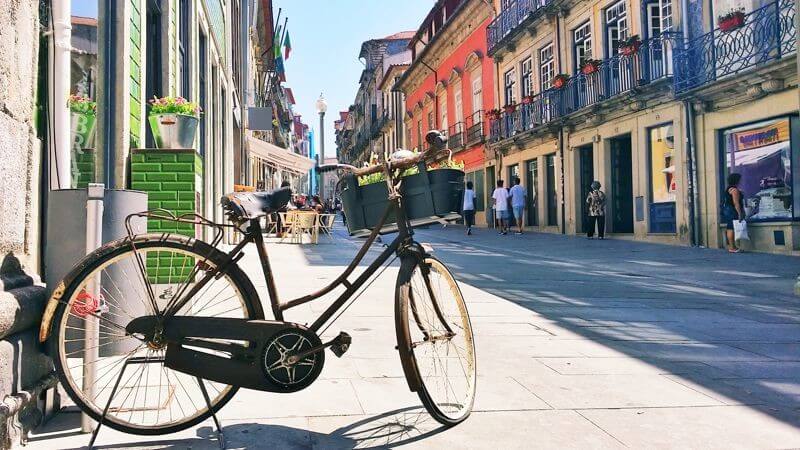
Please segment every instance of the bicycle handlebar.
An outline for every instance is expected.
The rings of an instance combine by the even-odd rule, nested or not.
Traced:
[[[321,173],[342,169],[349,171],[356,176],[363,176],[384,171],[389,171],[395,169],[401,170],[409,168],[423,161],[435,160],[439,155],[442,150],[446,148],[447,139],[441,131],[431,130],[426,135],[425,140],[430,144],[430,148],[422,152],[411,157],[399,159],[391,159],[382,164],[362,168],[358,168],[347,164],[332,164],[317,166],[316,170]]]

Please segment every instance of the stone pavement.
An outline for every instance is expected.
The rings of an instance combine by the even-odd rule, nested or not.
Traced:
[[[483,229],[467,239],[460,227],[420,229],[418,239],[432,244],[436,255],[448,263],[461,283],[475,328],[479,377],[475,411],[466,423],[444,430],[425,414],[417,397],[407,390],[394,346],[393,292],[397,267],[392,265],[325,334],[332,337],[342,329],[353,335],[353,347],[341,360],[328,353],[321,379],[304,391],[289,396],[242,390],[221,413],[229,448],[363,448],[374,447],[507,449],[522,448],[800,448],[800,300],[790,294],[800,265],[798,258],[759,254],[730,255],[722,251],[647,244],[621,240],[590,241],[577,237],[543,234],[499,236]],[[269,244],[282,299],[292,298],[325,284],[342,270],[361,242],[339,235],[334,244],[322,238],[319,245]],[[176,435],[156,437],[127,436],[109,429],[102,430],[97,444],[107,448],[218,448],[209,422]],[[76,432],[79,414],[65,411],[31,439],[30,449],[81,448],[89,438]],[[289,312],[287,319],[305,322],[325,308],[315,303]],[[262,292],[264,282],[253,249],[242,262]]]

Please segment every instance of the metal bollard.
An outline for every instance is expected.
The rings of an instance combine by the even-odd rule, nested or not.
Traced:
[[[102,245],[104,184],[93,184],[88,185],[88,195],[86,213],[86,254],[90,253]],[[88,314],[85,318],[84,355],[84,362],[89,361],[83,365],[83,383],[85,395],[91,398],[94,396],[95,374],[94,364],[99,356],[99,329],[98,318]],[[100,299],[101,280],[98,273],[86,286],[87,293],[94,299]],[[82,412],[81,421],[81,428],[84,433],[93,431],[94,421],[86,414]]]

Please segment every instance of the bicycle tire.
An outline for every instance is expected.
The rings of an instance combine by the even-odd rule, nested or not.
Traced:
[[[99,422],[103,411],[91,407],[75,389],[66,373],[69,368],[62,358],[59,334],[64,320],[69,316],[67,302],[74,295],[77,288],[83,285],[83,281],[108,262],[133,251],[134,245],[139,251],[158,248],[178,250],[194,254],[217,266],[226,255],[222,252],[202,241],[182,235],[166,234],[137,235],[133,240],[126,238],[110,242],[81,260],[70,273],[65,280],[66,287],[55,312],[48,344],[57,375],[64,389],[80,410]],[[202,412],[182,422],[159,427],[138,427],[122,423],[115,416],[107,415],[103,421],[103,425],[126,433],[140,435],[158,435],[174,433],[199,424],[221,409],[239,391],[237,386],[228,385],[228,391]],[[264,319],[264,315],[257,292],[248,277],[234,262],[225,268],[225,275],[239,292],[249,319]]]
[[[455,279],[445,265],[439,259],[427,255],[422,262],[413,257],[404,258],[397,278],[395,310],[398,347],[402,364],[410,389],[417,392],[424,407],[435,420],[446,426],[453,426],[463,421],[470,415],[474,402],[477,373],[475,361],[474,341],[471,324],[463,297]],[[432,391],[430,384],[430,375],[421,371],[419,358],[421,352],[415,348],[422,348],[419,341],[414,342],[414,333],[423,330],[422,319],[415,306],[423,299],[414,300],[413,278],[421,263],[433,268],[445,278],[448,285],[446,290],[452,293],[459,311],[462,334],[464,339],[468,362],[468,369],[464,372],[466,381],[464,405],[455,415],[444,410],[441,400]],[[444,317],[440,305],[427,313],[438,321]],[[420,330],[412,330],[410,323],[415,324]],[[430,278],[425,278],[427,288],[430,284]],[[433,346],[437,345],[437,340],[431,339]],[[447,339],[448,345],[453,339]]]

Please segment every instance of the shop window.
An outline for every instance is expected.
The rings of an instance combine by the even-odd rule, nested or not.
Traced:
[[[750,221],[764,221],[787,220],[797,217],[798,204],[797,193],[800,188],[800,177],[792,177],[792,159],[796,165],[800,165],[798,152],[792,152],[792,121],[788,118],[781,118],[722,131],[722,146],[726,163],[722,181],[722,191],[728,174],[733,173],[741,173],[741,181],[739,187],[743,193],[745,213]]]
[[[482,169],[465,174],[465,181],[471,181],[476,195],[475,204],[475,211],[484,211],[484,195],[485,191],[483,183],[484,181],[484,177],[483,170]]]
[[[676,233],[676,206],[677,186],[675,174],[676,170],[676,158],[674,152],[674,136],[672,123],[648,129],[648,144],[650,171],[650,186],[649,229],[651,233]]]

